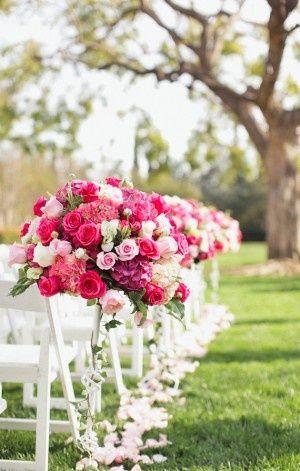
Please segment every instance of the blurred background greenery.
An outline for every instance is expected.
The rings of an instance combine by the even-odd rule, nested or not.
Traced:
[[[278,132],[288,126],[294,140],[294,128],[288,119],[290,111],[299,105],[300,86],[297,75],[300,44],[296,26],[297,0],[285,0],[282,11],[272,1],[258,2],[234,0],[203,2],[203,11],[186,8],[192,2],[120,0],[101,2],[95,0],[63,1],[58,4],[41,0],[0,0],[0,24],[9,33],[1,44],[0,87],[0,242],[10,242],[16,237],[18,225],[31,214],[31,207],[35,198],[53,190],[73,173],[79,178],[100,178],[113,173],[130,176],[142,189],[200,199],[205,203],[227,210],[240,221],[245,240],[265,240],[268,183],[272,166],[264,164],[277,146],[271,138],[273,126]],[[178,87],[178,97],[184,88],[187,100],[197,104],[201,115],[189,134],[182,156],[174,158],[170,143],[150,112],[134,104],[118,111],[121,122],[131,116],[132,155],[122,155],[119,159],[111,158],[109,150],[96,152],[94,160],[85,159],[80,138],[83,124],[93,115],[96,98],[105,108],[107,97],[102,89],[102,77],[112,78],[112,74],[125,83],[124,93],[137,81],[149,76],[153,77],[153,88],[167,82],[169,87]],[[269,81],[268,52],[274,45],[276,33],[281,35],[282,43],[276,53],[277,66],[273,82]],[[109,124],[105,121],[85,130],[86,134],[103,136]],[[279,115],[286,117],[275,125],[269,118],[276,100]],[[284,162],[295,157],[284,148]],[[288,255],[296,248],[284,243]],[[288,212],[281,204],[283,222]],[[291,194],[289,207],[294,207],[295,197]],[[279,77],[283,50],[285,50],[284,63]],[[182,111],[178,100],[178,115]]]

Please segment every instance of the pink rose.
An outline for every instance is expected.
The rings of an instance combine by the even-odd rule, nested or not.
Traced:
[[[58,218],[62,213],[64,209],[63,205],[54,197],[51,197],[46,203],[42,209],[41,211],[50,219]]]
[[[178,287],[175,293],[175,297],[179,299],[183,302],[185,302],[189,296],[190,295],[190,291],[188,287],[183,283],[181,282]]]
[[[47,201],[43,196],[40,196],[36,201],[33,207],[34,216],[35,215],[41,217],[43,214],[42,209],[45,205]]]
[[[49,247],[50,253],[54,255],[65,256],[71,253],[72,249],[72,247],[71,243],[65,240],[54,239],[50,242]]]
[[[23,237],[27,234],[29,230],[30,224],[29,222],[25,222],[21,229],[20,233],[20,237]]]
[[[34,255],[35,244],[29,244],[27,247],[27,261],[33,261]]]
[[[79,195],[82,196],[84,204],[85,203],[87,203],[95,201],[99,198],[99,186],[96,184],[92,182],[85,182],[81,187],[78,192]]]
[[[116,246],[116,248],[115,249],[121,261],[127,261],[133,259],[139,252],[139,248],[134,239],[125,239],[120,245]]]
[[[165,236],[157,240],[157,244],[160,256],[164,258],[168,258],[172,255],[176,253],[178,249],[178,247],[177,243],[173,237],[169,236]]]
[[[163,303],[165,298],[164,294],[164,290],[162,288],[155,284],[150,282],[146,285],[145,289],[146,291],[144,296],[144,300],[150,305],[159,305]]]
[[[59,224],[59,220],[57,219],[48,219],[47,217],[43,217],[40,221],[39,226],[37,230],[37,234],[41,241],[43,245],[46,245],[50,243],[50,242],[53,238],[52,234],[58,230]]]
[[[71,235],[75,235],[78,230],[83,223],[84,223],[84,219],[80,212],[76,211],[72,211],[70,212],[64,216],[63,221],[63,227],[65,231]]]
[[[89,223],[85,223],[81,225],[75,236],[75,242],[81,246],[83,247],[87,247],[92,245],[96,245],[100,243],[102,238],[100,231],[97,225],[91,222]]]
[[[126,304],[127,299],[125,295],[122,293],[116,290],[112,289],[109,289],[100,300],[100,303],[102,307],[104,313],[110,315],[116,314],[118,312],[123,309]]]
[[[27,260],[27,248],[24,246],[20,244],[15,243],[10,247],[9,251],[9,255],[8,264],[10,267],[15,264],[24,264]]]
[[[45,277],[47,276],[43,276],[39,279],[38,283],[38,287],[40,292],[42,296],[50,297],[60,292],[60,282],[58,277],[57,276],[53,276]]]
[[[184,255],[184,256],[188,254],[188,248],[189,250],[187,239],[185,235],[181,233],[179,233],[172,236],[174,237],[174,238],[177,243],[178,248],[178,252],[182,255]]]
[[[156,242],[151,239],[145,237],[138,240],[140,254],[150,259],[156,260],[160,258],[158,247],[156,243]]]
[[[107,287],[101,277],[97,272],[90,270],[80,276],[79,283],[79,288],[80,294],[83,298],[88,299],[100,298],[103,297],[106,291]]]
[[[108,270],[112,268],[115,264],[118,258],[116,254],[112,252],[106,252],[108,253],[102,252],[98,254],[97,258],[97,262],[96,262],[98,267],[103,270]]]

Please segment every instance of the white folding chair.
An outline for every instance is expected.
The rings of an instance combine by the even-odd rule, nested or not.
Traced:
[[[93,326],[93,317],[90,312],[83,315],[76,314],[76,308],[75,299],[69,299],[69,297],[59,295],[54,308],[58,310],[61,321],[61,329],[64,341],[73,345],[76,352],[75,361],[75,372],[71,374],[72,379],[76,381],[80,380],[86,368],[85,364],[88,354]],[[108,342],[112,364],[112,368],[107,369],[108,378],[113,377],[117,391],[121,395],[126,389],[124,385],[115,331],[114,329],[109,331],[108,336]],[[34,384],[25,384],[23,390],[23,405],[29,407],[37,407],[37,397],[34,396]],[[58,397],[51,397],[50,403],[51,408],[63,410],[67,408],[64,398]],[[27,342],[31,340],[39,339],[44,323],[32,328],[32,334],[27,333]],[[96,411],[101,412],[101,391],[99,391],[99,397],[97,398]],[[68,315],[68,307],[71,307],[71,315]]]
[[[28,470],[47,471],[48,465],[49,431],[58,432],[72,432],[75,442],[78,437],[77,421],[74,403],[75,398],[68,364],[74,357],[74,350],[70,347],[65,347],[60,326],[60,322],[57,313],[51,307],[49,299],[41,297],[35,285],[18,297],[14,298],[7,295],[14,283],[3,280],[0,284],[0,307],[22,311],[37,312],[47,314],[50,327],[45,327],[42,333],[40,345],[19,345],[5,344],[0,346],[0,382],[37,383],[37,415],[35,419],[0,418],[0,429],[36,430],[36,456],[34,461],[0,460],[0,470]],[[62,383],[69,421],[50,421],[50,390],[51,382],[59,375]]]

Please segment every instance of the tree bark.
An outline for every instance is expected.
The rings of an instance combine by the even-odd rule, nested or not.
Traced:
[[[267,236],[268,254],[269,258],[293,258],[300,259],[300,153],[299,138],[295,129],[283,128],[285,127],[277,125],[270,127],[268,143],[265,161],[265,167],[267,178],[268,190],[267,213]]]

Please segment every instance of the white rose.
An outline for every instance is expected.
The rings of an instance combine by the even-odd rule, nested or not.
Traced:
[[[75,257],[78,259],[88,258],[86,256],[86,250],[82,248],[79,248],[75,250]]]
[[[102,184],[100,188],[99,197],[102,197],[107,198],[116,202],[120,204],[123,202],[123,198],[122,191],[118,188],[108,184]]]
[[[152,221],[143,221],[142,223],[142,227],[139,235],[142,237],[152,238],[153,232],[156,228],[156,224]]]
[[[111,243],[116,235],[119,225],[119,220],[115,219],[114,220],[108,221],[103,221],[101,224],[101,233],[103,237],[103,244]]]
[[[34,252],[34,254],[33,261],[42,267],[47,267],[53,264],[54,260],[55,260],[55,256],[51,254],[51,253],[48,246],[44,246],[40,243],[35,247]]]
[[[171,226],[169,219],[163,214],[160,214],[156,219],[158,226],[159,229],[162,235],[166,235],[166,236],[170,234]]]

